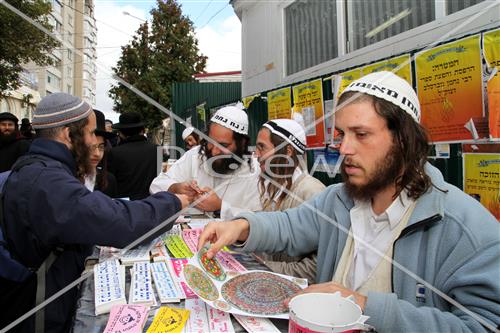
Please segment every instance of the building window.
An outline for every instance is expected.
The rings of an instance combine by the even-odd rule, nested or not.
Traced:
[[[70,50],[68,50],[67,56],[68,60],[72,61],[73,59],[72,51]]]
[[[68,22],[69,26],[73,27],[73,18],[72,16],[68,14],[67,16],[68,18]]]
[[[349,0],[347,8],[347,17],[349,48],[350,51],[358,49],[375,43],[396,35],[432,21],[435,19],[435,0],[389,0],[365,1]]]
[[[286,68],[287,76],[337,57],[338,56],[337,24],[337,20],[336,1],[301,0],[293,3],[284,9],[285,19]]]
[[[71,85],[67,85],[67,92],[68,94],[72,94],[72,86]]]
[[[59,77],[58,77],[52,73],[51,72],[47,72],[47,83],[52,86],[55,87],[60,88],[60,81],[61,81]]]
[[[70,42],[68,43],[73,44],[73,34],[71,32],[67,32],[66,38],[67,42]]]
[[[447,0],[446,8],[447,14],[451,14],[484,1],[485,0]]]
[[[68,78],[72,78],[73,76],[73,70],[71,66],[68,66],[67,69],[67,76]]]
[[[52,10],[57,13],[61,14],[62,8],[62,7],[61,3],[57,0],[53,0],[52,3]]]

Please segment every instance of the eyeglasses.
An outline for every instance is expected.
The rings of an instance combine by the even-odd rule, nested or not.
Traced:
[[[102,144],[93,145],[89,146],[91,152],[96,150],[97,148],[100,152],[104,152],[106,147],[104,143],[100,143]]]

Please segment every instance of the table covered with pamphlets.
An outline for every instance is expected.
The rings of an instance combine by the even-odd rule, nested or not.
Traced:
[[[109,332],[246,332],[285,332],[289,330],[286,309],[280,309],[282,301],[277,299],[255,303],[252,299],[258,291],[264,294],[256,299],[275,298],[278,293],[289,292],[284,297],[299,290],[303,281],[296,281],[290,277],[275,276],[251,254],[237,253],[229,249],[219,252],[215,259],[207,259],[204,255],[206,249],[197,252],[196,245],[203,226],[208,220],[188,219],[189,223],[176,224],[170,231],[152,241],[125,252],[109,247],[97,247],[86,270],[94,272],[80,286],[80,297],[78,301],[73,327],[74,333]]]

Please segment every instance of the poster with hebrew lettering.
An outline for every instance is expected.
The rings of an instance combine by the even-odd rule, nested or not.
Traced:
[[[308,148],[313,148],[324,147],[325,143],[325,123],[323,105],[323,100],[322,79],[308,82],[293,86],[293,91],[294,111],[301,113],[304,120],[304,124],[306,128],[306,140]]]
[[[493,144],[485,144],[463,145],[463,185],[464,191],[480,202],[484,206],[500,221],[500,144],[497,143]]]
[[[472,125],[484,122],[482,70],[480,43],[480,34],[417,53],[415,58],[417,90],[422,112],[421,122],[423,126],[427,128],[432,142],[457,142],[476,139]]]
[[[500,139],[500,29],[499,29],[483,33],[483,47],[484,57],[488,66],[488,79],[487,83],[488,105],[488,118],[490,138],[495,139]]]
[[[290,87],[274,90],[267,93],[268,116],[268,120],[277,119],[284,119],[282,118],[291,119],[291,91]]]
[[[404,55],[385,60],[377,62],[373,64],[367,65],[362,68],[362,76],[373,73],[383,71],[388,71],[392,72],[407,81],[412,86],[412,81],[411,58],[409,53]]]

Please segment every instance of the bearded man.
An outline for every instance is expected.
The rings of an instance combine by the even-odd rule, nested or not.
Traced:
[[[495,331],[500,323],[500,286],[498,282],[500,238],[500,225],[489,211],[475,200],[452,185],[445,182],[440,172],[426,161],[429,149],[427,133],[420,124],[420,107],[416,93],[406,81],[389,72],[371,73],[351,83],[341,95],[335,117],[335,126],[341,140],[339,151],[344,157],[342,168],[344,183],[331,186],[311,200],[295,208],[281,212],[243,213],[238,220],[224,223],[209,223],[200,237],[199,248],[208,240],[213,244],[208,253],[209,259],[225,245],[237,243],[245,251],[286,252],[290,255],[301,255],[318,250],[316,283],[304,292],[334,293],[339,291],[344,297],[351,296],[368,318],[367,323],[380,332],[483,332],[488,328]]]
[[[3,311],[0,317],[0,329],[35,307],[35,294],[38,302],[44,301],[43,288],[48,298],[79,277],[84,267],[84,260],[90,253],[94,244],[122,248],[174,215],[187,205],[187,197],[166,192],[161,192],[138,201],[114,200],[99,191],[90,192],[84,185],[85,176],[93,173],[94,169],[90,162],[90,147],[95,145],[96,116],[89,104],[77,97],[63,93],[54,93],[43,98],[34,112],[33,123],[37,138],[33,142],[28,153],[17,161],[3,187],[3,222],[1,226],[10,255],[30,272],[14,279],[0,269],[0,307]],[[69,332],[73,315],[76,304],[77,288],[72,288],[47,306],[44,310],[37,312],[37,332]],[[34,315],[15,326],[14,331],[30,332],[34,330]],[[50,266],[46,272],[41,268],[37,284],[36,272],[42,266]],[[173,224],[172,220],[164,229],[168,230]],[[51,256],[54,260],[51,266],[47,261]]]
[[[22,136],[18,128],[18,118],[13,114],[8,112],[0,113],[0,173],[11,169],[12,166],[17,159],[28,151],[30,144],[29,140],[28,140]]]
[[[225,219],[229,219],[244,211],[253,211],[261,209],[258,187],[259,173],[259,168],[256,160],[250,157],[248,149],[249,140],[248,133],[248,116],[244,111],[236,107],[228,106],[217,111],[211,119],[208,129],[208,140],[203,140],[200,145],[195,147],[188,151],[165,172],[154,179],[150,187],[150,193],[167,190],[174,193],[188,195],[190,199],[199,201],[195,207],[200,210],[209,212],[220,211],[220,216]]]

